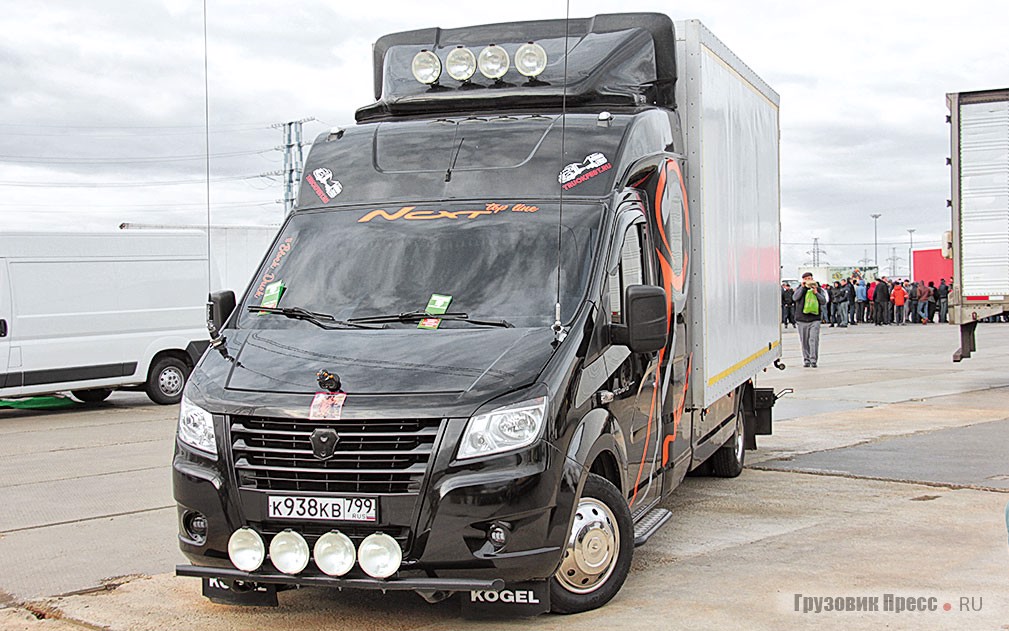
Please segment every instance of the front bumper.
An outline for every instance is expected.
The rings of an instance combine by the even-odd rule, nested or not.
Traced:
[[[214,568],[189,565],[177,565],[175,574],[180,576],[244,581],[250,583],[262,583],[297,586],[310,586],[389,591],[497,591],[505,588],[505,582],[500,579],[485,580],[440,578],[393,578],[384,580],[365,578],[335,578],[327,576],[289,575],[277,572],[264,572],[248,573],[236,569]]]

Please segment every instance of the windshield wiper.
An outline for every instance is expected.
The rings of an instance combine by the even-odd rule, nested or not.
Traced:
[[[354,328],[379,329],[385,329],[385,326],[372,326],[367,324],[350,321],[337,320],[331,314],[312,312],[300,307],[271,307],[248,305],[247,310],[251,312],[256,312],[283,315],[289,318],[304,320],[322,328],[328,330]]]
[[[424,311],[413,311],[396,314],[392,314],[355,318],[350,318],[346,321],[351,324],[358,323],[414,322],[429,318],[435,318],[443,320],[460,321],[476,325],[493,326],[507,328],[514,328],[510,322],[502,319],[471,319],[467,313],[459,312],[449,312],[441,314],[431,314]]]

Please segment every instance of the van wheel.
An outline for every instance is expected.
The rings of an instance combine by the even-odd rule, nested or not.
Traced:
[[[623,585],[630,568],[633,552],[633,524],[628,504],[614,485],[599,475],[589,474],[578,502],[567,543],[560,566],[550,582],[552,612],[564,614],[584,612],[603,606],[613,598]]]
[[[180,401],[184,387],[190,371],[187,365],[180,359],[171,356],[161,358],[151,368],[145,389],[150,399],[155,403],[165,405],[175,404]]]
[[[71,394],[79,400],[85,403],[98,403],[103,401],[111,395],[112,391],[111,389],[91,389],[89,390],[77,390],[71,391]]]
[[[734,434],[725,444],[713,454],[710,460],[712,474],[717,477],[732,478],[740,475],[744,467],[745,449],[745,431],[742,411],[736,413],[736,425]]]

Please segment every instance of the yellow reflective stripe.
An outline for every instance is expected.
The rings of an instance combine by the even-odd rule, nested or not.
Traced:
[[[760,350],[709,379],[706,385],[711,386],[722,379],[726,377],[765,354],[769,352],[780,345],[778,341],[770,343],[767,347]]]

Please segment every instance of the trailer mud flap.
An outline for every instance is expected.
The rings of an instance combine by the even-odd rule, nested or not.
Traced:
[[[474,618],[489,618],[535,616],[550,611],[550,596],[549,581],[507,583],[504,589],[496,591],[473,591],[461,593],[462,611],[464,616]]]
[[[202,582],[202,595],[217,604],[272,607],[276,607],[278,603],[276,585],[270,584],[253,583],[242,581],[203,577]]]

